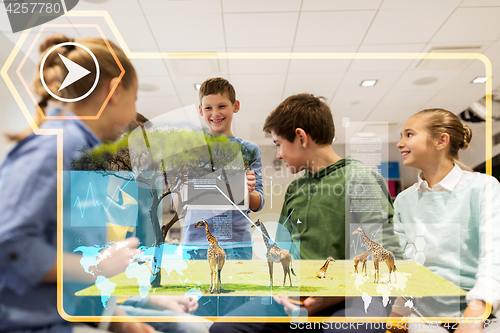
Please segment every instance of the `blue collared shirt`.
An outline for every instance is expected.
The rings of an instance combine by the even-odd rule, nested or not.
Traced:
[[[37,330],[44,327],[50,331],[69,331],[70,327],[59,315],[57,309],[57,284],[42,283],[43,278],[56,262],[57,248],[57,137],[53,135],[36,135],[32,134],[17,144],[9,153],[0,169],[0,264],[0,330]],[[63,170],[70,170],[70,162],[80,153],[75,149],[95,146],[101,142],[80,119],[67,119],[63,120],[49,120],[42,125],[41,129],[63,129]]]

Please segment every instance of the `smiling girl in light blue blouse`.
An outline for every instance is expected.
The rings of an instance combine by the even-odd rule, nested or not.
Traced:
[[[416,306],[425,317],[443,317],[458,316],[478,318],[486,312],[488,303],[495,312],[500,306],[500,267],[498,251],[496,245],[500,244],[500,230],[498,226],[498,220],[500,216],[500,184],[496,179],[488,175],[466,171],[459,167],[458,150],[468,148],[473,133],[467,125],[463,125],[457,116],[451,112],[441,109],[427,109],[416,114],[404,124],[401,134],[401,139],[397,145],[402,155],[404,165],[421,170],[418,177],[418,182],[398,195],[394,204],[395,212],[394,220],[395,228],[405,249],[406,258],[415,260],[437,274],[467,291],[466,299],[453,297],[417,300]],[[473,327],[469,321],[467,328],[471,331],[482,331],[482,324],[476,323]]]

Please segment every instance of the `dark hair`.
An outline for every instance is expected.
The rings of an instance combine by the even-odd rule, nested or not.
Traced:
[[[431,109],[426,109],[419,112],[414,116],[425,116],[427,121],[426,128],[432,138],[436,138],[445,133],[450,136],[449,151],[449,157],[454,161],[459,161],[458,152],[461,149],[467,149],[472,137],[472,131],[467,125],[463,124],[455,114],[447,110],[436,108]]]
[[[323,145],[331,144],[335,136],[335,132],[334,123],[331,111],[326,102],[324,97],[317,97],[311,94],[298,94],[290,96],[271,112],[266,119],[263,130],[267,132],[273,131],[275,134],[280,136],[291,142],[295,141],[295,130],[299,128],[303,129],[311,138],[315,143]]]
[[[201,103],[204,96],[215,94],[219,94],[223,95],[226,94],[231,103],[234,104],[236,101],[236,95],[234,87],[230,84],[228,80],[220,77],[211,78],[204,81],[201,86],[199,92],[199,98]]]
[[[125,89],[129,88],[137,78],[133,65],[123,51],[116,45],[110,41],[105,40],[98,38],[87,38],[76,40],[70,39],[63,35],[53,35],[44,40],[39,47],[39,51],[42,59],[50,49],[56,45],[67,42],[76,42],[88,48],[95,56],[99,64],[100,73],[99,82],[96,89],[107,83],[112,79],[120,76],[121,71],[115,59],[115,55],[126,73],[121,79],[121,83]],[[80,48],[69,45],[55,50],[47,57],[43,67],[43,75],[45,83],[50,90],[62,98],[75,98],[83,95],[92,88],[97,73],[93,72],[62,90],[58,91],[67,73],[67,69],[59,55],[60,54],[86,68],[94,68],[95,64],[89,53]],[[34,118],[38,127],[43,123],[47,105],[50,100],[55,100],[45,89],[42,84],[40,77],[40,70],[41,62],[40,60],[36,77],[32,84],[35,94],[40,97],[38,104],[43,115],[36,111]],[[31,133],[31,127],[29,129],[19,134],[7,134],[8,138],[14,141],[19,141]],[[86,103],[86,99],[76,103]],[[113,53],[109,50],[113,49]]]

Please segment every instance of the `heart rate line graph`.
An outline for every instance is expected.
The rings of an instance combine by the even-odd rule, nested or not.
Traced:
[[[115,203],[119,201],[119,191],[123,196],[124,192],[123,191],[128,184],[133,180],[129,179],[123,187],[117,186],[112,196],[107,197],[108,204],[106,205],[101,201],[95,199],[94,193],[91,181],[89,183],[85,200],[83,201],[80,200],[80,196],[77,196],[73,205],[73,208],[78,207],[80,211],[81,217],[84,218],[86,209],[89,205],[89,196],[91,196],[91,207],[96,207],[101,206],[106,212],[109,211],[110,206],[114,200]],[[118,197],[115,201],[115,197],[118,193]]]
[[[138,188],[132,175],[124,175],[117,176],[113,174],[108,174],[104,175],[92,172],[71,171],[71,191],[70,200],[65,200],[65,210],[71,215],[67,215],[71,222],[71,226],[75,226],[79,227],[88,226],[104,227],[110,223],[121,226],[135,226],[137,222],[139,209]]]

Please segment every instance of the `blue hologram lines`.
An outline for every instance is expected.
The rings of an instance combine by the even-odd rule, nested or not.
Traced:
[[[82,218],[84,217],[86,209],[88,205],[89,201],[89,196],[91,196],[92,203],[94,208],[100,206],[107,212],[113,200],[119,191],[124,189],[133,179],[133,177],[126,182],[124,186],[117,186],[112,196],[107,198],[109,202],[106,207],[102,201],[96,200],[93,191],[92,182],[89,183],[86,196],[85,201],[81,201],[79,196],[76,197],[75,202],[72,208],[75,208],[79,204],[80,213]]]

